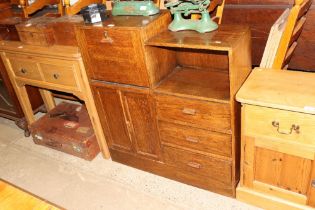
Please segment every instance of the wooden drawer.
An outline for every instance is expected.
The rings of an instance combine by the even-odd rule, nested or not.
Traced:
[[[228,157],[231,157],[231,135],[214,132],[206,131],[208,130],[198,129],[181,125],[159,121],[159,125],[160,135],[162,143],[167,143],[184,147],[197,150],[204,152],[211,153]]]
[[[130,84],[140,86],[149,86],[148,74],[146,70],[142,46],[142,43],[139,31],[135,30],[119,30],[99,28],[95,28],[91,29],[82,29],[87,43],[85,48],[89,58],[90,71],[92,79],[126,84]]]
[[[44,63],[40,63],[39,65],[45,81],[47,82],[70,87],[77,87],[77,83],[76,79],[75,68],[74,66],[67,63],[63,65],[61,63],[57,65],[53,64]]]
[[[97,28],[93,27],[92,29],[86,28],[88,29],[84,29],[84,33],[86,41],[88,45],[100,45],[110,47],[114,46],[125,47],[132,47],[133,45],[132,40],[131,38],[134,31],[130,30],[121,30],[105,28]]]
[[[157,112],[158,119],[170,122],[174,122],[199,128],[226,133],[231,133],[231,129],[230,108],[229,104],[209,102],[196,100],[187,99],[171,96],[161,95],[156,96]]]
[[[19,36],[21,41],[22,42],[26,44],[35,45],[46,46],[50,46],[54,44],[54,40],[53,36],[52,31],[50,31],[46,33],[45,32],[41,33],[36,32],[24,31],[18,31]]]
[[[244,118],[245,126],[245,135],[247,136],[260,137],[292,141],[292,142],[306,144],[315,145],[315,116],[313,115],[294,112],[276,109],[254,106],[245,106],[245,120]]]
[[[21,57],[20,57],[16,55],[9,56],[8,54],[9,61],[16,76],[19,77],[35,80],[39,80],[40,81],[42,80],[37,63],[33,61],[32,62],[32,58]]]
[[[163,155],[165,163],[176,167],[184,170],[190,173],[193,173],[199,175],[205,176],[211,179],[217,180],[226,183],[231,183],[232,175],[232,166],[231,162],[222,160],[215,158],[187,151],[166,146],[163,146]]]

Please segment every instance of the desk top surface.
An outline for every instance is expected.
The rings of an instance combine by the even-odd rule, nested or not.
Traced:
[[[237,101],[246,104],[268,107],[293,111],[311,114],[315,114],[315,73],[300,72],[294,71],[265,69],[255,68],[252,72],[239,91],[236,96]]]

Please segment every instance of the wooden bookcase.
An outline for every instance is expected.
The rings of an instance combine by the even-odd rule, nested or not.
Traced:
[[[235,187],[239,179],[239,150],[240,120],[239,116],[240,108],[235,101],[235,94],[245,80],[251,70],[250,43],[250,32],[248,27],[242,26],[220,26],[219,30],[211,33],[201,34],[189,31],[181,32],[175,32],[166,31],[151,39],[146,44],[152,59],[159,59],[155,66],[158,70],[171,73],[154,88],[154,93],[161,145],[162,157],[165,164],[172,166],[179,170],[183,170],[186,176],[192,176],[185,182],[227,195],[235,195]],[[204,179],[208,183],[200,183]]]

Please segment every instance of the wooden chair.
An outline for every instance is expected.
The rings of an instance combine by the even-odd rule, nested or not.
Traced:
[[[267,43],[264,52],[260,66],[264,68],[283,69],[287,69],[290,60],[297,45],[297,41],[301,33],[306,20],[306,15],[312,3],[312,0],[295,0],[294,6],[290,10],[288,9],[283,13],[271,28]]]
[[[74,15],[80,12],[81,9],[91,4],[97,3],[101,3],[106,4],[106,0],[77,0],[72,6],[70,0],[64,0],[65,10],[65,14],[68,15]]]
[[[29,16],[30,15],[43,8],[44,6],[58,4],[58,11],[62,16],[63,12],[63,6],[61,0],[36,0],[32,3],[30,5],[28,0],[10,0],[11,4],[16,4],[21,6],[23,11],[23,16],[24,18],[28,18]]]

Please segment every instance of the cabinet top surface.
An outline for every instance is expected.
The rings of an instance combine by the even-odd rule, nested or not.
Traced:
[[[114,29],[123,27],[124,29],[133,28],[142,28],[147,26],[151,23],[158,19],[160,17],[165,15],[169,15],[169,11],[161,11],[160,13],[155,15],[149,16],[110,16],[109,18],[102,22],[91,24],[81,23],[83,24],[79,27],[86,28],[96,28],[94,27],[109,28]]]
[[[37,55],[52,56],[70,58],[77,58],[81,57],[81,55],[78,47],[70,46],[52,45],[54,46],[48,47],[31,45],[27,45],[17,41],[0,41],[0,51],[10,52],[17,53],[36,54]]]
[[[311,73],[281,70],[276,70],[255,68],[252,72],[237,94],[236,97],[237,101],[246,104],[262,106],[293,111],[311,114],[315,114],[315,74]]]
[[[186,31],[172,32],[168,30],[165,31],[150,39],[146,43],[146,45],[155,46],[171,47],[182,48],[201,49],[210,50],[216,50],[229,51],[234,46],[238,44],[239,40],[243,37],[245,33],[249,33],[250,29],[247,25],[220,25],[218,30],[212,32],[206,33],[200,33],[193,31]]]

